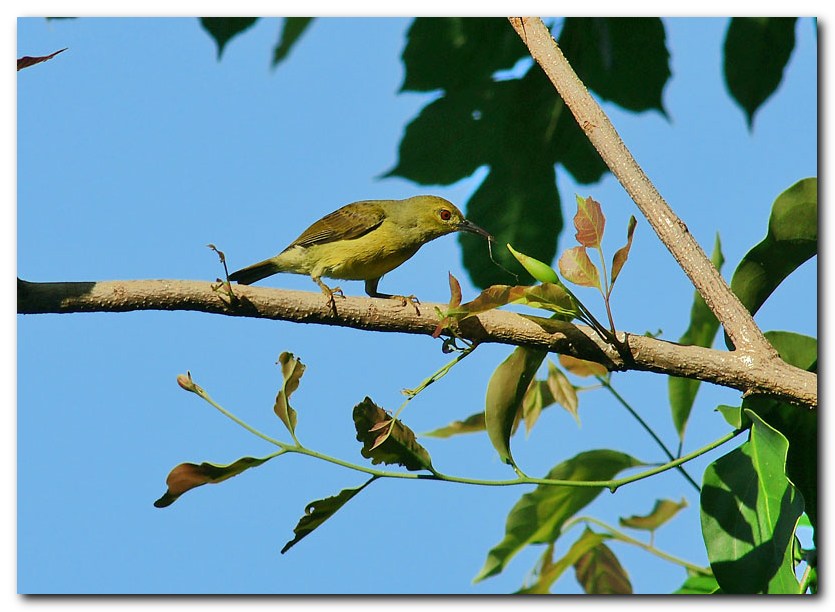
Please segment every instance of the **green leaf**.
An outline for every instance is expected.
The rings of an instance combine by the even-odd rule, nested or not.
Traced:
[[[587,594],[632,594],[632,586],[626,572],[610,548],[601,542],[584,553],[575,564],[575,574],[578,581]]]
[[[389,428],[392,419],[391,415],[377,405],[367,396],[363,401],[356,405],[353,410],[353,418],[357,434],[356,439],[363,443],[362,456],[371,459],[373,464],[399,464],[411,471],[432,469],[431,458],[426,449],[419,444],[413,431],[398,420]]]
[[[609,100],[628,110],[637,111],[656,109],[666,114],[663,107],[662,94],[664,87],[671,75],[669,60],[670,56],[666,47],[664,26],[660,18],[573,18],[566,18],[558,41],[561,49],[584,84],[605,100]]]
[[[544,262],[552,261],[556,252],[556,242],[563,225],[554,166],[540,161],[519,160],[493,167],[469,201],[467,208],[467,219],[493,233],[496,244],[513,244],[530,256]],[[483,288],[491,285],[507,283],[509,275],[490,260],[485,254],[484,241],[473,235],[459,233],[458,238],[462,247],[463,262],[474,285]],[[498,248],[495,253],[496,261],[505,268],[521,275],[523,284],[527,275],[509,251]]]
[[[283,554],[331,517],[349,501],[367,486],[377,478],[373,477],[359,487],[342,489],[337,495],[310,502],[305,508],[305,513],[294,529],[295,537],[286,543],[280,552]]]
[[[745,112],[749,129],[753,124],[753,117],[760,106],[770,97],[780,84],[785,69],[795,45],[795,17],[739,17],[731,19],[724,43],[724,74],[727,87],[733,98]]]
[[[282,352],[279,357],[278,362],[281,366],[283,378],[283,383],[277,394],[274,406],[274,412],[279,417],[295,440],[295,429],[297,422],[297,412],[289,405],[289,397],[298,387],[302,376],[305,370],[305,366],[292,353],[286,352]]]
[[[719,591],[719,586],[715,578],[711,575],[692,575],[686,579],[683,585],[672,594],[712,594]]]
[[[599,274],[598,270],[589,258],[585,247],[579,246],[570,248],[563,252],[558,261],[560,271],[565,279],[580,286],[601,288]]]
[[[253,26],[258,19],[255,17],[202,17],[200,20],[202,26],[214,39],[218,48],[218,60],[220,59],[227,43],[234,37]]]
[[[735,429],[741,429],[746,428],[750,425],[750,421],[744,413],[742,406],[717,405],[716,410],[721,413],[725,420]]]
[[[503,462],[515,466],[510,449],[510,440],[517,417],[522,408],[522,400],[537,370],[547,354],[546,350],[518,347],[495,370],[488,384],[485,402],[485,423],[490,440]]]
[[[765,336],[778,352],[781,359],[794,366],[807,371],[816,372],[818,359],[818,343],[816,338],[788,331],[769,331],[764,333]]]
[[[554,269],[547,264],[539,260],[517,251],[510,244],[506,244],[507,248],[516,259],[535,280],[542,283],[560,283],[559,277]]]
[[[620,518],[619,522],[621,526],[639,530],[654,531],[674,517],[680,511],[688,506],[686,499],[682,498],[680,502],[675,502],[667,499],[657,500],[653,509],[648,515],[640,516],[636,515],[626,518]]]
[[[528,52],[505,18],[433,17],[420,17],[414,19],[407,34],[407,43],[402,56],[405,69],[405,76],[401,91],[430,91],[438,89],[454,90],[469,86],[475,82],[489,80],[496,71],[512,68],[520,58],[528,56]]]
[[[808,178],[798,182],[778,196],[773,205],[765,238],[745,255],[733,275],[731,288],[750,312],[755,313],[782,281],[792,272],[817,253],[818,229],[817,178]]]
[[[753,421],[749,441],[712,463],[706,470],[701,495],[701,520],[703,534],[712,570],[723,592],[744,594],[767,593],[797,593],[798,585],[792,561],[792,546],[794,530],[803,510],[803,500],[785,474],[788,443],[785,437],[748,409],[747,413]]]
[[[690,320],[688,328],[679,340],[679,344],[699,346],[709,348],[713,343],[719,328],[719,322],[698,291],[696,291],[691,309]],[[692,379],[670,376],[668,380],[668,389],[672,418],[680,440],[683,440],[686,427],[701,381]],[[719,236],[717,232],[711,260],[714,266],[721,272],[724,261]]]
[[[596,533],[586,528],[583,533],[562,558],[555,562],[544,563],[535,582],[529,586],[519,590],[518,594],[548,594],[553,583],[569,568],[575,565],[584,555],[610,537],[605,534]],[[552,549],[553,543],[548,548]]]
[[[312,21],[313,17],[285,17],[282,30],[279,41],[274,50],[272,62],[272,67],[274,68],[287,57],[295,44],[306,30]]]
[[[175,467],[169,474],[166,481],[168,488],[164,495],[154,502],[154,507],[161,508],[170,506],[184,493],[199,486],[209,483],[218,483],[235,476],[250,468],[259,466],[273,457],[258,458],[250,457],[244,457],[228,465],[221,465],[204,462],[200,464],[188,463],[183,463]]]
[[[603,489],[598,487],[549,486],[541,485],[529,493],[524,494],[509,513],[506,525],[506,534],[503,540],[489,552],[485,564],[474,580],[477,582],[501,572],[513,556],[527,545],[553,542],[558,539],[564,522],[593,501]],[[599,481],[610,480],[623,470],[644,464],[630,456],[613,450],[603,449],[583,452],[555,466],[545,477],[549,479],[583,481]]]
[[[605,219],[600,204],[591,197],[582,198],[578,195],[576,196],[577,210],[573,219],[574,226],[576,230],[575,238],[582,247],[596,248],[600,247],[605,229]]]

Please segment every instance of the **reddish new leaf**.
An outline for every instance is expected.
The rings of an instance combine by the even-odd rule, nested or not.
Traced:
[[[568,371],[575,375],[583,377],[594,376],[605,376],[608,372],[605,366],[596,362],[576,358],[572,356],[560,354],[558,358],[561,365]]]
[[[184,463],[177,466],[169,473],[166,482],[168,489],[166,493],[154,503],[155,507],[161,508],[169,506],[184,493],[199,486],[209,483],[218,483],[237,475],[250,468],[259,466],[273,457],[260,458],[244,457],[228,465],[219,465],[205,462],[200,464]]]
[[[580,421],[578,411],[578,396],[575,388],[562,371],[560,371],[549,359],[548,364],[548,377],[546,380],[549,390],[555,402],[567,410],[574,418],[579,425]]]
[[[609,291],[611,294],[611,289],[615,282],[628,257],[629,252],[631,248],[634,231],[637,223],[634,216],[630,216],[627,228],[627,242],[625,246],[621,248],[614,254],[612,262],[611,281]]]
[[[573,283],[581,286],[601,288],[600,282],[599,273],[596,267],[589,258],[585,247],[573,247],[564,251],[559,259],[558,264],[563,277]]]
[[[596,248],[600,246],[604,232],[605,226],[605,217],[602,212],[601,205],[590,197],[584,199],[577,195],[576,197],[578,208],[573,221],[576,231],[575,237],[582,246]]]
[[[605,543],[600,542],[581,556],[575,563],[575,571],[577,580],[587,594],[632,594],[632,586],[624,569],[610,548]]]
[[[68,48],[64,48],[49,55],[36,57],[26,56],[17,59],[17,71],[51,59]]]
[[[449,304],[449,308],[451,309],[455,308],[461,304],[462,296],[462,292],[460,284],[454,276],[450,273],[448,273],[449,277],[449,284],[450,288],[451,296]]]

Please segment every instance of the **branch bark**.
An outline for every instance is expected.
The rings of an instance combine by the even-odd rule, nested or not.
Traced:
[[[143,310],[194,311],[225,315],[342,326],[371,331],[432,335],[438,323],[434,308],[446,309],[446,305],[427,303],[420,305],[420,315],[411,308],[402,308],[391,300],[351,297],[337,300],[337,314],[332,313],[322,294],[260,287],[233,285],[234,299],[216,284],[200,281],[166,280],[36,283],[18,280],[18,313],[23,314],[139,311]],[[817,408],[817,376],[778,360],[758,360],[741,351],[728,352],[682,345],[637,335],[628,335],[629,354],[622,356],[587,327],[508,311],[492,310],[460,321],[459,335],[474,342],[536,347],[601,363],[611,370],[640,370],[697,379],[740,390],[744,395],[765,394],[796,404]]]
[[[631,197],[661,240],[687,275],[724,328],[735,348],[740,351],[756,353],[758,359],[779,361],[779,357],[756,324],[752,316],[732,291],[683,222],[672,210],[634,159],[605,113],[593,98],[570,65],[541,19],[537,17],[510,17],[509,21],[529,50],[531,55],[544,71],[603,160]]]

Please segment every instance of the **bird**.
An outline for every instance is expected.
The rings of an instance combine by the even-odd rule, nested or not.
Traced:
[[[365,282],[365,292],[370,297],[400,299],[403,305],[408,301],[420,303],[415,296],[385,294],[378,291],[378,285],[383,275],[398,267],[410,258],[425,244],[439,237],[455,232],[467,232],[481,235],[491,242],[493,238],[489,232],[469,221],[455,205],[442,197],[430,195],[420,195],[401,200],[367,200],[350,203],[319,219],[277,255],[236,271],[228,276],[229,280],[246,286],[278,273],[308,274],[328,298],[328,303],[335,313],[336,309],[334,295],[345,296],[340,287],[331,288],[322,281],[322,277],[344,280],[361,280]]]

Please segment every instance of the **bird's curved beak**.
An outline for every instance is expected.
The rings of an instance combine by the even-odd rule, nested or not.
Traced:
[[[456,231],[461,231],[473,233],[478,234],[486,238],[487,240],[492,241],[494,240],[493,236],[488,232],[482,228],[474,224],[468,220],[464,218],[456,227]]]

